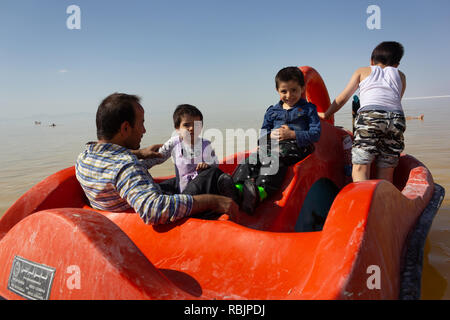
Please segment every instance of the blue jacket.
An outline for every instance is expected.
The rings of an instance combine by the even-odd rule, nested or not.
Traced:
[[[288,110],[283,109],[281,101],[275,105],[269,107],[266,112],[261,130],[262,130],[262,137],[265,133],[270,134],[271,130],[279,128],[286,124],[290,129],[295,131],[297,144],[300,147],[306,146],[318,141],[321,133],[321,126],[316,107],[314,104],[308,102],[304,99],[300,99],[295,105],[294,107]]]

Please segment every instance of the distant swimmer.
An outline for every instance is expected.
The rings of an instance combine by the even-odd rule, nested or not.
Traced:
[[[406,120],[413,120],[417,119],[418,120],[422,120],[424,119],[424,115],[422,114],[419,116],[408,116],[407,115]]]
[[[57,125],[53,123],[50,125],[48,126],[52,127],[55,127]]]
[[[41,122],[39,121],[34,121],[34,124],[37,125],[41,125]]]

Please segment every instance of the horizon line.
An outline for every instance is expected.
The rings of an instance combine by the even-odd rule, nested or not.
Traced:
[[[446,98],[450,98],[450,95],[442,95],[440,96],[433,96],[417,97],[408,97],[402,99],[404,100],[414,100],[429,99]]]

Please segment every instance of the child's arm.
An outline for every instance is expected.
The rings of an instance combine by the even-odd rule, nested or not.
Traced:
[[[271,116],[271,112],[268,111],[272,108],[272,106],[267,109],[265,114],[264,117],[263,123],[261,127],[260,139],[267,135],[270,137],[270,135],[274,125],[273,124],[273,120]]]
[[[211,166],[217,167],[219,163],[218,159],[212,146],[211,142],[207,141],[207,142],[203,150],[203,162],[198,164],[196,169],[197,171],[209,168]]]
[[[318,113],[320,117],[324,119],[328,119],[344,105],[354,93],[357,89],[360,83],[361,75],[365,68],[364,67],[356,70],[345,88],[336,98],[325,113],[322,112]]]
[[[401,96],[402,98],[404,94],[406,89],[406,77],[404,73],[400,71],[399,72],[402,82],[403,86],[402,87],[402,91]]]
[[[210,165],[207,163],[203,162],[198,164],[197,163],[196,171],[200,171],[210,168]]]
[[[308,114],[309,118],[309,130],[295,130],[295,136],[298,146],[303,147],[301,146],[306,146],[319,141],[321,133],[321,125],[317,110],[315,105],[311,104],[312,106],[310,109]]]
[[[284,124],[286,125],[282,125],[280,128],[272,130],[269,138],[281,141],[285,140],[289,140],[296,139],[296,133],[294,130],[290,129],[288,125]]]
[[[162,157],[160,156],[162,155],[158,153],[159,148],[163,145],[161,144],[157,144],[142,149],[134,150],[130,150],[132,154],[133,154],[139,159],[158,158]]]
[[[312,103],[308,113],[309,122],[309,126],[308,130],[294,130],[290,129],[288,125],[284,125],[279,128],[272,131],[271,136],[274,139],[281,140],[279,141],[293,139],[297,140],[297,145],[301,147],[309,145],[316,142],[320,139],[321,129],[320,119],[319,118],[315,104],[314,106]]]
[[[161,164],[167,160],[171,155],[173,149],[175,145],[175,142],[178,137],[173,137],[170,139],[159,148],[158,152],[161,156],[158,158],[153,158],[141,160],[144,165],[149,169],[155,165]]]

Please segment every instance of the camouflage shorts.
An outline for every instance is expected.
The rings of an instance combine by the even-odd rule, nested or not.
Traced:
[[[381,168],[389,168],[397,166],[399,157],[404,148],[404,139],[403,134],[406,128],[405,118],[403,114],[376,110],[378,111],[364,111],[358,114],[355,120],[355,131],[352,152],[352,164],[370,164],[375,160],[376,165]]]

